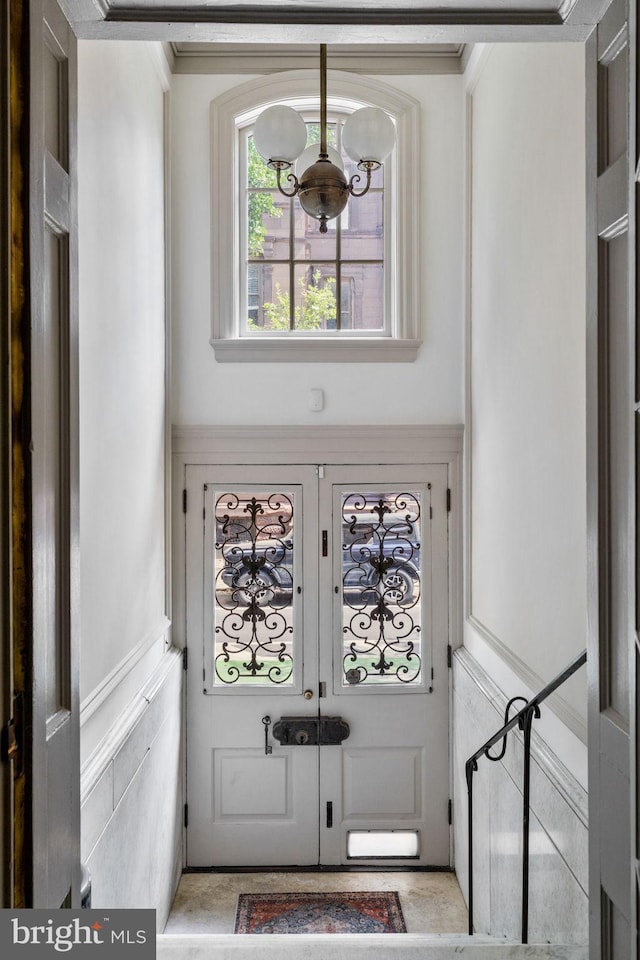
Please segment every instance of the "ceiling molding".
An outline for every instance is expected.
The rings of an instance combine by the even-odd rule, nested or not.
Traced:
[[[60,5],[70,23],[74,25],[80,22],[95,21],[100,21],[105,19],[109,12],[110,8],[109,0],[59,0]]]
[[[477,0],[473,7],[470,0],[352,0],[346,6],[337,2],[319,4],[308,0],[256,0],[242,5],[233,0],[58,0],[80,39],[106,39],[233,44],[335,44],[337,35],[343,44],[387,47],[393,45],[464,44],[478,42],[582,41],[588,38],[609,0]]]
[[[461,46],[461,67],[463,75],[466,72],[470,59],[474,51],[476,44],[468,43]]]
[[[162,42],[163,51],[171,73],[173,74],[179,71],[175,68],[177,67],[176,56],[174,50],[174,43],[167,41]]]
[[[170,42],[172,71],[179,74],[266,74],[289,70],[318,68],[318,45],[209,44]],[[467,46],[463,44],[444,44],[412,45],[388,45],[383,49],[369,45],[345,45],[329,47],[328,59],[331,69],[371,75],[410,75],[461,74],[468,55]]]
[[[573,22],[594,24],[599,22],[602,18],[606,9],[610,5],[610,0],[563,0],[559,8],[563,21],[569,25]]]
[[[539,6],[515,3],[481,7],[432,6],[403,8],[390,5],[384,8],[308,6],[278,6],[271,4],[260,6],[249,4],[230,6],[220,2],[215,6],[157,3],[148,0],[141,4],[110,3],[105,20],[115,22],[146,22],[253,25],[270,25],[286,26],[326,24],[334,26],[349,25],[372,26],[424,26],[457,24],[462,25],[560,25],[563,21],[559,8],[542,1]]]

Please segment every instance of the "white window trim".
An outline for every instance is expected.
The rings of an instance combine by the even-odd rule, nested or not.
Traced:
[[[238,330],[240,254],[238,215],[240,194],[237,126],[270,103],[318,96],[319,82],[317,71],[293,70],[260,78],[231,89],[211,102],[212,213],[212,336],[210,341],[220,362],[355,362],[410,362],[415,360],[420,344],[422,293],[420,242],[420,105],[414,98],[372,79],[338,71],[329,71],[328,86],[333,97],[381,107],[395,120],[397,133],[396,164],[385,190],[390,188],[395,214],[387,225],[392,232],[384,254],[391,253],[387,269],[394,279],[390,335],[349,337],[344,334],[301,335],[243,337]]]

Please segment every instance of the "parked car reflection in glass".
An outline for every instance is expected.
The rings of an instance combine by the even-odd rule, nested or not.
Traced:
[[[350,606],[358,608],[372,605],[382,597],[386,604],[396,605],[405,608],[413,605],[418,601],[420,593],[420,544],[405,537],[388,535],[381,537],[375,536],[364,542],[358,541],[343,545],[342,563],[343,573],[343,593],[345,602]]]
[[[291,603],[293,592],[293,545],[291,540],[276,541],[269,539],[263,542],[259,540],[254,543],[227,542],[223,548],[221,561],[223,565],[216,575],[216,598],[219,605],[229,610],[241,607],[281,609]]]

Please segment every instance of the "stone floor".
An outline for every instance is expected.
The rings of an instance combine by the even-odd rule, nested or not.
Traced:
[[[467,910],[454,874],[441,872],[317,872],[200,873],[184,874],[179,885],[170,916],[164,932],[173,935],[196,934],[232,934],[238,893],[370,890],[394,890],[399,894],[408,934],[467,933]]]

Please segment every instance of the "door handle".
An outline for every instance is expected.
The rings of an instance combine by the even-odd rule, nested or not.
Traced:
[[[309,700],[313,699],[313,691],[310,689],[306,689],[308,690],[305,690],[303,695],[305,700],[309,701]]]

